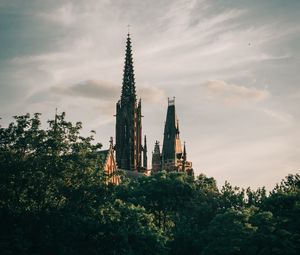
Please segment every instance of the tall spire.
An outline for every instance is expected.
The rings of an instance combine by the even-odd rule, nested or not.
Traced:
[[[121,100],[122,103],[131,102],[136,102],[136,93],[135,84],[134,71],[131,44],[130,34],[128,33],[127,37],[126,48],[125,61],[123,77],[122,89]]]
[[[142,125],[141,102],[140,100],[137,104],[136,95],[134,74],[131,41],[129,33],[127,37],[125,60],[123,79],[122,86],[121,99],[117,102],[116,107],[116,143],[115,147],[117,164],[120,169],[138,171],[142,170],[143,163],[142,158],[142,152],[143,148],[142,143]]]
[[[144,140],[143,155],[143,166],[146,170],[148,165],[147,162],[148,162],[147,155],[147,142],[146,135],[144,136]]]

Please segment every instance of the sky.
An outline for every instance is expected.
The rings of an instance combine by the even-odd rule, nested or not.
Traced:
[[[0,109],[1,125],[5,126],[13,120],[11,116],[40,112],[44,121],[53,117],[57,107],[59,112],[65,111],[69,121],[83,121],[83,134],[88,135],[90,130],[96,130],[96,140],[102,143],[104,148],[108,147],[110,136],[114,136],[115,124],[115,105],[120,97],[127,31],[129,23],[133,50],[137,95],[142,99],[143,131],[148,137],[149,163],[155,140],[162,141],[167,108],[167,97],[175,97],[182,142],[186,141],[188,159],[193,162],[195,173],[214,177],[220,187],[227,180],[233,185],[255,188],[265,186],[270,189],[289,173],[300,173],[300,29],[300,0],[200,0],[196,1],[184,0],[143,0],[113,0],[73,0],[0,0]]]

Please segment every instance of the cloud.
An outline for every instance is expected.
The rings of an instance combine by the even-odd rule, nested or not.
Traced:
[[[264,109],[263,112],[269,116],[287,125],[291,125],[294,121],[295,120],[294,116],[288,113],[277,111],[276,111],[269,109]]]
[[[94,99],[100,99],[110,101],[115,101],[119,98],[121,91],[121,87],[113,83],[107,81],[95,80],[85,80],[87,81],[80,82],[67,87],[55,86],[49,89],[54,93],[66,96],[76,96]],[[136,95],[144,101],[152,103],[159,102],[163,99],[165,95],[164,91],[154,86],[139,86],[138,94]]]
[[[100,113],[107,118],[106,122],[110,122],[115,119],[113,117],[116,113],[116,102],[110,101],[103,101],[105,102],[101,102],[95,107],[94,108],[95,111]],[[104,121],[102,120],[101,120],[102,122]]]
[[[109,100],[114,99],[119,95],[120,91],[120,87],[117,86],[111,83],[104,81],[91,80],[87,80],[67,87],[56,86],[51,88],[51,90],[55,93],[57,93],[63,95],[76,96],[85,97],[93,99],[102,99]]]
[[[37,16],[49,21],[64,25],[65,26],[69,26],[74,24],[76,20],[76,16],[74,12],[74,7],[72,3],[71,2],[67,2],[53,11],[49,13],[50,12],[45,13],[45,12],[38,13]]]
[[[205,84],[206,89],[208,93],[208,98],[213,98],[217,97],[217,98],[222,100],[226,103],[231,104],[238,104],[248,102],[260,102],[265,100],[271,96],[270,92],[266,90],[261,90],[256,88],[243,86],[232,84],[227,83],[224,81],[214,80],[216,81],[207,81]]]
[[[142,88],[138,91],[140,95],[137,96],[141,97],[144,101],[151,103],[155,103],[160,102],[164,99],[165,95],[164,91],[156,87],[150,86],[148,87],[140,87]]]
[[[299,100],[300,98],[300,90],[298,90],[288,96],[290,99],[295,100]]]

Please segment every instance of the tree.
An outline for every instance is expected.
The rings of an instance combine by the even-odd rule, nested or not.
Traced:
[[[300,253],[300,221],[299,217],[300,213],[300,174],[294,175],[289,175],[278,185],[272,190],[269,197],[267,197],[261,207],[264,210],[269,211],[272,213],[276,227],[275,233],[276,237],[276,248],[279,254],[296,254]]]
[[[200,174],[194,182],[193,189],[193,194],[190,199],[180,211],[181,216],[175,223],[176,227],[173,232],[173,240],[170,244],[171,248],[170,254],[200,254],[206,243],[204,230],[207,228],[213,218],[215,217],[219,210],[219,205],[220,195],[214,178],[207,177],[203,174]]]
[[[244,208],[245,204],[245,193],[244,189],[239,189],[241,188],[234,186],[236,187],[231,186],[226,180],[224,187],[223,185],[220,192],[221,194],[220,198],[221,204],[221,208],[224,210],[230,209],[234,209],[238,210]]]
[[[107,177],[101,166],[101,144],[95,143],[92,136],[84,137],[80,135],[81,122],[73,124],[65,120],[65,114],[63,113],[49,121],[46,129],[42,128],[39,114],[19,116],[6,128],[0,127],[0,244],[1,254],[151,254],[173,254],[177,255],[192,254],[232,254],[259,255],[280,254],[292,255],[300,253],[300,220],[300,175],[289,175],[267,195],[264,187],[254,191],[249,188],[245,191],[226,182],[219,192],[215,180],[202,174],[195,178],[184,173],[162,172],[146,177],[128,179],[124,177],[120,185],[116,186],[107,184]]]
[[[0,133],[1,187],[0,191],[1,197],[1,202],[0,206],[7,208],[12,211],[35,211],[39,212],[53,208],[58,208],[72,201],[75,192],[84,192],[79,188],[85,187],[85,195],[87,198],[88,187],[93,185],[99,187],[103,180],[103,172],[96,168],[98,156],[97,152],[100,148],[102,144],[93,144],[93,136],[85,137],[80,136],[81,123],[79,122],[74,125],[72,123],[65,121],[65,113],[60,115],[56,115],[55,120],[48,121],[50,127],[46,130],[41,128],[41,123],[39,118],[40,114],[35,114],[31,119],[29,114],[23,116],[15,117],[17,123],[12,123],[6,128],[1,128]]]
[[[184,209],[193,197],[193,178],[183,173],[172,173],[160,172],[147,177],[141,177],[135,180],[130,181],[129,185],[124,189],[120,185],[119,190],[119,197],[124,200],[145,207],[147,211],[151,212],[155,218],[157,226],[165,231],[169,231],[174,225],[174,219],[180,217],[180,210]]]
[[[248,222],[251,211],[247,210],[243,210],[228,209],[224,213],[216,215],[216,216],[211,222],[205,232],[206,240],[206,246],[201,254],[205,255],[208,254],[212,255],[217,254],[224,255],[228,254],[232,255],[237,254],[247,254],[246,252],[248,248],[249,241],[254,231],[254,229]]]
[[[98,254],[166,254],[166,239],[161,230],[156,227],[153,215],[148,213],[143,207],[134,205],[117,199],[114,203],[106,204],[100,208],[97,214],[98,221],[102,223],[96,236],[100,238],[97,240]]]
[[[152,216],[146,212],[144,208],[120,201],[114,202],[114,193],[115,187],[106,184],[106,176],[99,163],[99,151],[101,144],[93,142],[93,136],[84,137],[80,136],[81,123],[73,124],[65,120],[64,112],[48,122],[49,126],[46,130],[41,127],[40,114],[19,116],[6,128],[0,127],[0,222],[1,226],[0,235],[0,242],[1,254],[136,254],[153,254],[164,253],[164,238],[154,224]],[[112,245],[117,242],[118,246]]]

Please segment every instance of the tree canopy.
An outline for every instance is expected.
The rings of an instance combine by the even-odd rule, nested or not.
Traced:
[[[123,177],[119,186],[107,184],[106,174],[99,163],[99,151],[102,145],[95,142],[93,134],[84,138],[80,133],[82,126],[79,122],[74,124],[66,120],[64,113],[55,116],[55,120],[50,120],[46,128],[41,127],[40,114],[18,116],[14,117],[14,121],[7,127],[0,127],[0,254],[199,254],[204,255],[223,254],[300,254],[300,174],[289,175],[268,194],[264,187],[254,190],[235,187],[227,182],[219,190],[214,179],[201,174],[196,177],[174,172],[168,173],[163,171],[148,177],[130,178]]]

